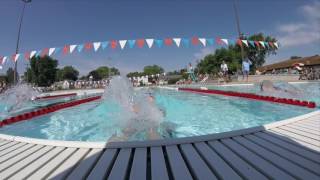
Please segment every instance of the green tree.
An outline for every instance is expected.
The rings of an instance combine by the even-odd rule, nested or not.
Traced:
[[[106,66],[101,66],[94,70],[90,72],[89,71],[88,77],[92,76],[93,78],[93,80],[99,80],[108,78],[109,76],[120,75],[120,73],[118,69],[114,67],[110,68]]]
[[[37,56],[30,59],[30,68],[28,68],[26,74],[25,74],[27,78],[26,77],[27,82],[32,83],[33,83],[38,86],[49,86],[53,83],[55,82],[56,74],[58,69],[57,68],[58,64],[57,60],[54,59],[48,56],[40,57],[41,56]]]
[[[145,66],[143,70],[143,72],[147,75],[151,75],[160,74],[164,72],[164,70],[161,66],[155,65],[151,65],[153,66]]]
[[[56,76],[56,80],[59,81],[68,80],[72,80],[74,81],[78,79],[79,71],[74,68],[75,67],[70,66],[66,66],[63,68],[58,70]]]
[[[120,72],[117,68],[113,67],[111,68],[110,69],[110,75],[112,76],[116,75],[120,75]]]
[[[13,68],[10,67],[7,71],[6,74],[6,81],[10,84],[14,83],[14,72]],[[16,77],[19,77],[18,73],[16,73]]]

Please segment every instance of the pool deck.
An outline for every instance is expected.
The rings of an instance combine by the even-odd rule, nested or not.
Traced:
[[[187,138],[138,142],[108,143],[93,143],[40,140],[28,138],[0,135],[0,179],[90,179],[94,180],[105,179],[113,179],[117,180],[124,179],[140,180],[149,179],[155,180],[178,179],[282,179],[320,179],[320,110],[308,114],[258,127],[223,133]]]

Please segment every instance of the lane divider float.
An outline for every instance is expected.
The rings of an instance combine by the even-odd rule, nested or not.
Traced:
[[[84,99],[76,100],[64,103],[61,103],[50,106],[32,111],[31,112],[27,112],[19,115],[8,118],[1,121],[0,122],[0,127],[22,121],[31,119],[39,116],[48,114],[59,110],[75,106],[85,103],[91,102],[96,100],[101,99],[101,96],[96,96],[87,98]]]
[[[47,99],[59,98],[66,97],[75,96],[78,94],[76,93],[70,93],[66,94],[62,94],[54,95],[44,96],[40,96],[35,98],[36,100],[45,99]]]
[[[316,103],[311,101],[303,101],[295,99],[282,98],[270,96],[264,96],[251,93],[246,93],[230,91],[216,90],[212,89],[208,89],[200,88],[202,89],[186,88],[179,88],[180,91],[184,91],[197,93],[212,94],[223,95],[228,96],[239,97],[244,98],[257,100],[271,102],[286,104],[291,105],[308,107],[309,108],[314,108],[316,107]]]

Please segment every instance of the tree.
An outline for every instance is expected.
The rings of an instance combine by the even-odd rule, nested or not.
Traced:
[[[79,71],[74,68],[75,67],[69,66],[65,66],[64,68],[60,69],[57,71],[56,80],[59,81],[68,80],[72,80],[74,81],[78,79]]]
[[[41,56],[36,56],[31,59],[30,60],[30,68],[28,68],[26,74],[25,74],[27,78],[26,77],[27,82],[32,83],[33,83],[38,86],[49,86],[53,83],[55,82],[56,74],[58,69],[57,68],[58,64],[57,60],[54,59],[48,56],[40,57]]]
[[[290,59],[299,59],[303,57],[297,56],[291,56]]]
[[[14,71],[11,67],[7,70],[6,75],[6,81],[10,84],[14,83]],[[19,73],[16,73],[16,77],[19,77],[18,74]]]
[[[145,66],[143,70],[143,72],[147,75],[151,75],[160,74],[164,72],[164,69],[161,67],[157,65],[153,65],[151,66]]]
[[[120,72],[117,68],[113,67],[111,68],[110,69],[110,75],[112,76],[116,75],[120,75]]]
[[[101,66],[94,70],[90,72],[89,71],[88,77],[92,76],[93,78],[93,80],[99,80],[108,78],[109,76],[120,75],[120,73],[118,69],[114,67],[110,68],[106,66]]]

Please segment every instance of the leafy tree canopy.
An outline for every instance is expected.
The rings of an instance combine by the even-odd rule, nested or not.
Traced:
[[[58,70],[56,76],[56,80],[59,81],[68,80],[72,80],[74,81],[78,79],[79,71],[74,68],[75,67],[70,66],[66,66],[63,68]]]
[[[106,66],[101,66],[94,70],[90,72],[89,71],[88,77],[92,76],[93,78],[93,80],[99,80],[108,78],[109,76],[120,75],[120,73],[118,69],[114,67],[110,68]]]
[[[13,68],[8,68],[7,72],[6,73],[6,82],[8,82],[10,84],[14,83],[14,72]],[[16,77],[19,77],[18,73],[16,73]]]
[[[139,77],[147,75],[153,75],[160,74],[164,72],[164,70],[161,66],[155,65],[148,65],[150,66],[146,66],[143,68],[143,72],[131,72],[127,74],[127,77]]]

